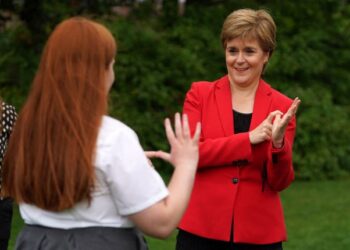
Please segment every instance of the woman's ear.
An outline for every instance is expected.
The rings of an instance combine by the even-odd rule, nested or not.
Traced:
[[[266,52],[265,51],[264,64],[267,64],[271,55],[270,51]]]

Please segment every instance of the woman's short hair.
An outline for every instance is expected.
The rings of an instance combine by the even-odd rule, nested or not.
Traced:
[[[271,55],[275,48],[276,44],[276,26],[274,20],[268,12],[264,10],[240,9],[239,10],[233,11],[225,20],[222,28],[221,37],[222,46],[225,48],[228,41],[236,38],[249,39],[256,39],[263,50]]]

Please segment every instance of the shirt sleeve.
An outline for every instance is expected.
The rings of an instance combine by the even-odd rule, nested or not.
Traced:
[[[136,135],[131,129],[123,131],[117,136],[116,141],[112,149],[112,162],[108,169],[107,178],[107,182],[111,191],[112,196],[118,210],[121,215],[128,215],[139,212],[153,205],[163,199],[168,195],[168,191],[162,179],[155,169],[149,165],[148,161]]]

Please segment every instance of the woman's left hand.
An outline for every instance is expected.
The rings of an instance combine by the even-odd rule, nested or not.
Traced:
[[[283,142],[286,129],[288,124],[292,118],[296,113],[299,105],[301,101],[298,97],[296,97],[286,113],[283,116],[279,114],[275,116],[275,118],[272,125],[272,139],[273,147],[276,148],[280,148],[283,146]]]

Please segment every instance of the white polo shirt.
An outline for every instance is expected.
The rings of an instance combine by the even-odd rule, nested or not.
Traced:
[[[26,224],[31,224],[63,229],[87,227],[97,226],[118,227],[133,227],[133,223],[128,219],[128,215],[139,212],[153,205],[164,198],[168,195],[168,191],[163,181],[158,173],[149,164],[142,148],[134,131],[121,122],[110,117],[104,116],[102,122],[97,141],[97,153],[95,162],[96,172],[96,186],[93,192],[90,205],[85,201],[80,202],[70,209],[60,212],[52,212],[41,209],[35,206],[23,203],[19,204],[21,215]]]

